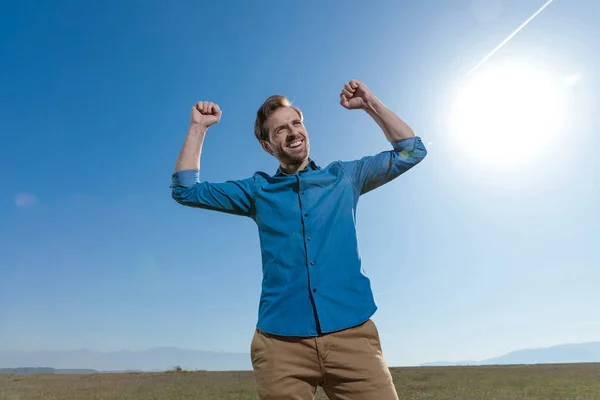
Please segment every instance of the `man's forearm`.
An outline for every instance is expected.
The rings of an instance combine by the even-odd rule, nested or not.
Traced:
[[[184,170],[200,170],[200,159],[204,140],[207,128],[198,124],[192,123],[189,128],[187,136],[176,161],[175,169],[175,173]]]
[[[393,112],[383,104],[380,100],[375,97],[367,103],[365,110],[377,123],[383,131],[387,139],[391,142],[407,139],[415,137],[415,134],[412,129]]]

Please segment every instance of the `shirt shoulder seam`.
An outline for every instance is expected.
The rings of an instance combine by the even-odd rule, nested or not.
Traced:
[[[357,185],[357,183],[352,175],[352,174],[349,173],[344,166],[344,162],[343,162],[340,160],[339,160],[335,162],[335,164],[339,164],[339,166],[343,172],[348,178],[352,183],[355,190],[359,193],[360,191]],[[357,162],[357,160],[353,161],[356,162]]]

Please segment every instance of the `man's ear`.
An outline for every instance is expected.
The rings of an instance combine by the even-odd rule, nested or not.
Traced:
[[[267,141],[263,140],[260,140],[261,145],[264,151],[265,151],[271,155],[273,155],[273,152],[271,148],[271,144]]]

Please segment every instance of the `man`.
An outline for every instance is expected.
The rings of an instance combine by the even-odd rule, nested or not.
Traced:
[[[379,400],[398,399],[389,370],[383,358],[378,331],[371,318],[377,309],[368,279],[362,270],[355,228],[355,211],[360,196],[394,179],[421,161],[428,154],[423,143],[403,121],[390,110],[361,81],[353,80],[345,84],[340,96],[340,104],[347,109],[366,111],[379,125],[393,149],[352,161],[336,161],[322,168],[309,157],[310,143],[301,111],[282,96],[272,96],[258,109],[254,131],[263,149],[278,160],[279,168],[274,175],[258,172],[246,179],[214,183],[199,180],[200,157],[207,128],[220,121],[221,112],[217,104],[199,101],[192,109],[189,131],[176,163],[171,185],[173,198],[180,204],[249,217],[257,223],[261,247],[263,277],[257,325],[251,344],[251,357],[257,385],[258,399],[312,399],[318,386],[322,387],[330,399],[351,400]]]

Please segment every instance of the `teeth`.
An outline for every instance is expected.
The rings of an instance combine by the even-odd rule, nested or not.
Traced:
[[[290,144],[289,147],[299,147],[297,146],[301,145],[301,141],[299,140],[297,141],[296,141]]]

